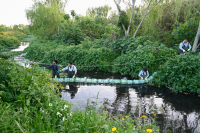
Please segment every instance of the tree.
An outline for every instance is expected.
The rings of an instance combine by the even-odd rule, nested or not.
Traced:
[[[44,38],[49,38],[54,34],[58,33],[59,31],[59,26],[63,17],[64,13],[64,9],[66,2],[62,2],[62,0],[46,0],[40,1],[34,0],[34,4],[31,8],[26,10],[27,19],[29,20],[30,24],[30,29],[33,35],[38,36]]]
[[[94,8],[88,8],[87,12],[85,13],[88,15],[90,15],[97,18],[102,18],[106,19],[108,16],[109,11],[112,9],[110,6],[106,5],[104,6],[102,6]]]
[[[65,20],[69,20],[70,19],[70,15],[68,14],[66,14],[63,16]]]
[[[71,15],[74,19],[76,15],[76,14],[75,10],[71,10]]]
[[[133,36],[133,38],[135,38],[138,31],[145,18],[153,9],[157,4],[158,6],[158,4],[161,0],[158,1],[156,0],[157,1],[153,8],[150,10],[149,9],[150,5],[152,1],[153,0],[150,0],[150,1],[146,9],[145,14],[144,14],[142,19],[135,32]],[[148,10],[149,10],[149,11],[148,12]]]
[[[199,20],[199,24],[196,36],[194,42],[192,50],[193,51],[195,52],[200,45],[200,43],[198,44],[200,36],[200,22]],[[200,12],[195,8],[191,2],[190,0],[190,5],[194,8],[196,12],[200,14]]]
[[[134,9],[136,0],[132,0],[132,12],[129,22],[127,26],[127,29],[123,23],[121,23],[121,24],[125,33],[125,35],[128,35],[130,30],[131,24],[133,17],[134,13]],[[118,1],[120,2],[118,2],[115,0],[114,1],[116,5],[118,10],[119,16],[120,16],[122,17],[118,19],[121,20],[119,19],[123,19],[122,16],[126,17],[126,16],[125,12],[121,11],[119,4],[120,4],[121,0]],[[125,18],[124,21],[126,21]]]

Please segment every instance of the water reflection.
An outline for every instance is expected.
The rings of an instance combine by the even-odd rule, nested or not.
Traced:
[[[67,89],[64,89],[64,91],[70,94],[71,99],[74,99],[75,95],[78,91],[78,87],[75,85],[69,85],[69,89],[65,88]]]
[[[158,125],[162,131],[161,132],[165,133],[165,129],[169,129],[173,133],[200,133],[200,99],[198,96],[178,94],[172,93],[169,89],[165,88],[158,88],[146,85],[139,85],[135,86],[131,85],[110,85],[104,84],[100,85],[92,84],[76,84],[77,89],[72,87],[71,91],[77,90],[73,99],[71,97],[72,92],[68,91],[63,91],[62,95],[62,99],[64,99],[72,103],[76,103],[75,107],[76,110],[81,109],[85,109],[87,106],[87,101],[89,97],[92,105],[94,100],[99,105],[105,105],[104,109],[109,111],[110,115],[122,115],[130,113],[135,116],[139,118],[143,115],[147,115],[149,117],[153,117],[156,113],[156,120]]]
[[[139,93],[142,94],[139,96],[144,97],[146,92],[147,92],[148,88],[148,85],[146,84],[142,85],[137,85]]]
[[[20,46],[16,49],[10,50],[13,51],[22,51],[29,46],[29,42],[20,42]]]

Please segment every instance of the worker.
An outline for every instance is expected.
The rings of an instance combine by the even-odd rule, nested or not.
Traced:
[[[140,79],[147,79],[149,77],[149,73],[146,67],[143,67],[142,71],[140,71],[139,75],[138,75]]]
[[[58,60],[54,60],[52,65],[51,65],[48,67],[40,67],[43,69],[52,69],[52,78],[60,78],[59,73],[57,72],[59,69],[58,64]]]
[[[190,52],[189,51],[191,50],[191,46],[189,42],[188,43],[188,39],[184,39],[184,41],[180,43],[179,49],[178,53],[179,55],[185,52],[186,51]]]
[[[58,71],[58,73],[61,72],[68,70],[68,74],[67,78],[75,78],[75,77],[77,73],[77,68],[71,63],[73,62],[69,62],[67,67],[62,69],[61,71]]]

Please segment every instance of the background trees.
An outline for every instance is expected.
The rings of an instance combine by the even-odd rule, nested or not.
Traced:
[[[64,12],[64,8],[66,3],[61,1],[62,0],[52,0],[36,1],[37,0],[33,1],[35,2],[33,6],[30,8],[26,10],[27,18],[30,22],[30,29],[33,35],[43,38],[50,39],[50,38],[53,34],[57,34],[59,31],[59,26],[62,20],[63,20]]]

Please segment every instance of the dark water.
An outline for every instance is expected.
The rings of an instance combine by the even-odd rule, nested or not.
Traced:
[[[152,116],[156,111],[156,118],[157,124],[160,128],[161,132],[165,133],[166,128],[173,133],[200,133],[200,98],[196,96],[192,95],[177,94],[173,93],[167,88],[158,88],[151,86],[143,85],[137,86],[115,85],[105,84],[107,85],[85,84],[70,84],[70,85],[63,83],[64,89],[62,95],[62,99],[66,100],[74,105],[74,110],[83,109],[87,108],[87,101],[90,97],[90,105],[96,104],[99,105],[105,105],[104,109],[109,111],[110,115],[120,115],[130,113],[135,115],[136,117],[141,118],[142,115]],[[103,79],[110,78],[117,79],[130,79],[132,78],[125,75],[101,72],[88,72],[78,71],[78,77],[83,78],[92,78]],[[14,59],[20,64],[27,67],[31,67],[29,65],[30,61],[25,59],[24,59],[22,55],[14,57],[16,58]],[[66,78],[66,73],[62,73],[61,76]],[[20,51],[24,48],[19,47]],[[151,109],[155,109],[155,112]]]
[[[66,100],[71,103],[75,104],[74,106],[75,110],[80,109],[85,109],[87,106],[87,101],[90,97],[90,105],[97,102],[98,105],[105,105],[105,110],[108,110],[111,115],[117,115],[126,113],[130,113],[135,115],[136,117],[140,117],[144,114],[148,116],[154,114],[154,110],[149,111],[152,107],[156,112],[156,117],[157,125],[159,126],[163,133],[165,132],[165,127],[173,133],[200,133],[200,98],[196,96],[192,95],[177,94],[173,93],[167,88],[157,88],[152,86],[142,85],[138,86],[114,85],[104,85],[80,84],[72,85],[63,84],[66,88],[66,90],[63,90],[62,99]],[[99,72],[86,72],[78,71],[78,77],[94,78],[103,79],[109,78],[120,79],[132,79],[124,75],[118,74]],[[96,98],[98,94],[98,100]]]

